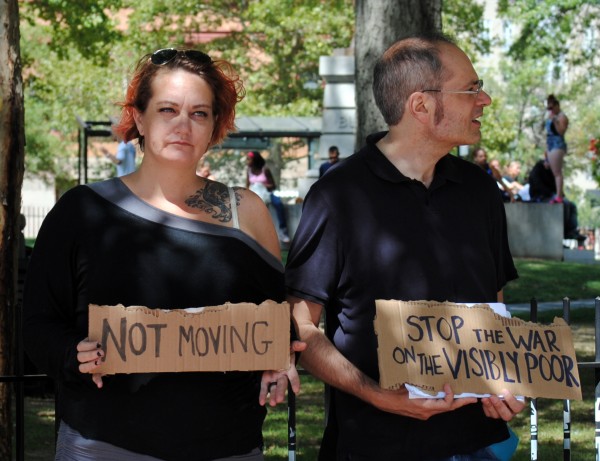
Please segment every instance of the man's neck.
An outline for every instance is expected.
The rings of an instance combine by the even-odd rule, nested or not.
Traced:
[[[447,154],[448,150],[438,147],[432,145],[426,141],[415,142],[418,137],[413,136],[403,136],[398,130],[394,131],[390,130],[385,136],[378,141],[376,145],[388,160],[406,177],[422,182],[426,187],[430,186],[433,180],[436,166],[439,160]]]

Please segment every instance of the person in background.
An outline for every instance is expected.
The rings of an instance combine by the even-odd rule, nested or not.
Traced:
[[[491,161],[490,159],[489,165],[492,170],[492,171],[500,173],[502,167],[499,160],[497,159],[492,159]]]
[[[115,135],[115,139],[120,139],[118,145],[116,155],[111,153],[107,148],[101,147],[103,153],[112,163],[116,165],[116,176],[121,177],[129,174],[135,171],[136,167],[136,149],[132,142],[127,142]],[[114,126],[113,131],[114,133]]]
[[[332,387],[331,404],[320,457],[325,460],[495,460],[491,445],[510,439],[506,423],[526,406],[508,392],[480,399],[471,398],[455,399],[452,389],[446,384],[444,399],[411,399],[405,387],[391,391],[379,387],[377,340],[373,326],[376,299],[501,302],[503,285],[517,276],[508,244],[505,210],[496,183],[478,167],[450,153],[459,145],[476,144],[480,139],[481,116],[491,101],[468,57],[443,34],[408,37],[391,45],[375,65],[373,89],[375,100],[390,130],[368,136],[365,146],[313,184],[305,199],[301,220],[290,249],[286,267],[286,285],[300,339],[308,345],[299,360],[306,370]],[[323,309],[326,317],[326,333],[318,327]]]
[[[325,162],[319,166],[319,177],[322,177],[331,167],[339,162],[339,158],[340,154],[339,150],[337,146],[330,146],[328,150],[328,155],[329,161]]]
[[[504,202],[515,202],[514,195],[508,186],[502,181],[501,167],[500,163],[497,159],[493,159],[488,162],[487,159],[487,153],[483,147],[477,147],[473,150],[472,161],[481,168],[488,174],[495,179],[500,190]]]
[[[206,178],[210,180],[216,180],[216,178],[212,173],[210,163],[207,161],[201,161],[198,166],[197,173],[200,177]]]
[[[285,209],[280,197],[275,193],[277,186],[271,171],[266,165],[266,162],[258,151],[250,151],[247,155],[247,165],[246,186],[262,198],[265,203],[271,203],[276,211],[279,227],[279,237],[282,243],[288,244],[290,240]]]
[[[136,139],[144,155],[138,170],[126,176],[74,188],[65,193],[46,217],[38,236],[28,269],[24,300],[24,340],[27,353],[40,370],[56,380],[59,429],[55,460],[129,460],[152,461],[227,460],[262,461],[262,426],[266,411],[264,405],[282,402],[289,382],[296,393],[300,387],[294,364],[287,370],[256,372],[224,372],[137,373],[103,376],[97,371],[106,352],[103,344],[88,340],[88,304],[142,306],[152,309],[177,309],[245,302],[284,301],[284,275],[276,233],[265,204],[252,193],[197,176],[196,165],[210,147],[220,143],[234,126],[236,104],[244,95],[243,85],[230,64],[199,51],[165,48],[141,58],[130,81],[117,131],[126,141]],[[303,349],[296,341],[293,350]]]
[[[536,162],[529,175],[529,193],[531,202],[556,203],[553,199],[556,195],[556,184],[555,177],[552,171],[550,163],[545,155],[545,157]],[[566,239],[573,239],[578,241],[578,246],[582,247],[586,237],[579,232],[578,223],[578,213],[576,204],[564,197],[562,202],[564,211],[563,216],[564,223],[563,236]]]
[[[502,180],[505,185],[509,188],[514,195],[518,195],[524,186],[517,180],[521,172],[521,162],[513,160],[508,165],[505,170],[505,174],[502,176]]]
[[[565,139],[565,134],[568,128],[569,122],[567,117],[561,109],[558,99],[551,93],[547,98],[547,117],[545,121],[545,128],[547,140],[547,159],[554,176],[556,193],[550,200],[551,203],[562,203],[564,196],[564,183],[563,168],[564,158],[567,152],[567,145]]]
[[[487,154],[486,150],[482,147],[478,147],[474,148],[472,155],[472,162],[477,165],[489,174],[491,175],[491,171],[487,159]]]

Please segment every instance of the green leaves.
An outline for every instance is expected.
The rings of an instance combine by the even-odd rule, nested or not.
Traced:
[[[515,41],[510,47],[508,52],[510,56],[517,60],[535,59],[541,56],[550,57],[554,62],[558,73],[564,65],[580,64],[585,60],[591,58],[595,52],[594,36],[597,36],[598,25],[594,20],[600,13],[600,5],[596,2],[591,2],[583,0],[522,0],[518,2],[500,2],[500,13],[510,21],[520,25],[520,30]]]
[[[322,82],[318,73],[319,57],[349,51],[354,33],[354,2],[349,0],[212,0],[206,3],[195,0],[36,0],[20,3],[23,71],[26,109],[26,161],[28,170],[42,170],[67,163],[61,159],[76,156],[77,127],[76,115],[88,120],[106,120],[120,112],[114,103],[121,100],[134,65],[141,56],[163,47],[195,47],[232,62],[245,83],[247,95],[237,108],[240,115],[288,115],[307,116],[320,114],[323,94]],[[503,19],[500,39],[493,34],[481,0],[444,0],[443,5],[443,27],[472,58],[494,100],[483,119],[483,142],[493,155],[522,160],[526,165],[543,154],[544,142],[540,127],[546,93],[557,92],[571,121],[568,136],[570,153],[567,168],[576,163],[569,159],[582,155],[590,137],[600,137],[600,101],[592,96],[600,92],[596,50],[600,49],[597,19],[600,15],[600,2],[577,0],[498,0],[498,14]],[[498,53],[491,57],[486,55],[493,45]]]
[[[67,57],[67,50],[73,47],[93,61],[105,65],[108,61],[111,44],[119,40],[121,34],[115,28],[117,18],[116,13],[121,6],[121,0],[83,0],[79,1],[59,0],[50,0],[42,2],[22,2],[21,7],[21,14],[30,24],[43,26],[51,31],[50,39],[47,45],[63,59]]]

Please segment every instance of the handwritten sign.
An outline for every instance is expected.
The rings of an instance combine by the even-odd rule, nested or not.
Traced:
[[[161,310],[138,306],[101,306],[90,304],[89,309],[89,339],[101,343],[106,354],[99,371],[106,374],[148,372],[209,371],[254,370],[276,370],[289,368],[290,320],[289,304],[267,301],[259,305],[249,303],[227,304],[220,306],[181,310]]]
[[[444,383],[449,383],[455,393],[500,394],[504,388],[516,395],[562,399],[582,399],[581,386],[570,328],[563,319],[555,318],[552,325],[541,325],[501,316],[495,313],[486,305],[467,306],[458,304],[420,301],[407,302],[390,300],[376,300],[375,330],[378,337],[378,349],[380,384],[383,388],[396,389],[406,382],[433,394],[442,390]]]

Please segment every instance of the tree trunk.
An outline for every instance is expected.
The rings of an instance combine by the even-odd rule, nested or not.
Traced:
[[[17,246],[20,236],[20,214],[21,192],[24,168],[24,125],[23,92],[20,58],[18,0],[0,0],[0,375],[10,375],[14,373],[15,350],[17,273]],[[0,384],[0,459],[7,460],[12,458],[11,436],[12,432],[11,411],[12,404],[11,400],[12,388],[10,384]]]
[[[437,30],[441,30],[441,14],[442,0],[356,0],[356,18],[355,51],[356,72],[355,72],[357,112],[356,117],[356,141],[355,145],[359,148],[364,145],[366,136],[371,133],[386,130],[387,127],[375,103],[372,88],[374,67],[377,60],[389,46],[398,40],[415,33]]]

